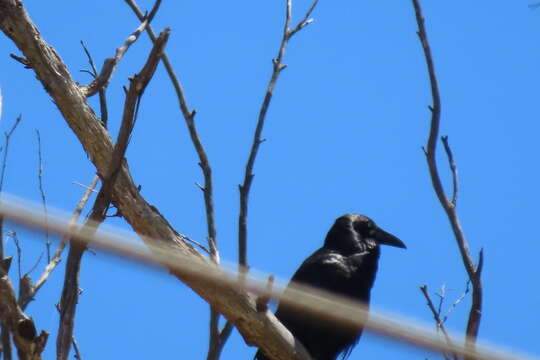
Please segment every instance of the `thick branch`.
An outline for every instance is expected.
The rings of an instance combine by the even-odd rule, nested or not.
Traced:
[[[165,52],[162,56],[162,60],[176,93],[180,110],[184,118],[186,124],[193,144],[199,158],[199,165],[203,173],[204,181],[204,186],[200,186],[204,197],[207,228],[207,239],[209,247],[209,253],[211,258],[217,265],[220,261],[217,238],[214,210],[212,169],[207,155],[198,133],[194,119],[196,113],[194,110],[190,110],[182,86]],[[219,323],[220,315],[218,311],[210,305],[209,340],[209,344],[207,360],[218,360],[228,336],[220,336],[224,333],[219,330]],[[137,5],[134,0],[125,0],[140,21],[144,20],[144,16]],[[148,24],[146,31],[152,42],[156,42],[156,37],[152,28]]]
[[[54,49],[43,40],[40,33],[31,21],[20,0],[0,0],[0,28],[15,44],[30,62],[37,77],[51,97],[69,126],[74,132],[99,173],[105,173],[110,163],[113,147],[111,139],[95,114],[86,102],[86,95],[73,80],[65,65]],[[191,276],[173,271],[173,274],[188,285],[236,326],[250,344],[256,344],[270,353],[276,354],[276,359],[289,360],[303,358],[295,349],[294,340],[286,335],[288,331],[267,314],[261,314],[256,311],[253,299],[243,291],[225,286],[211,286],[206,282]],[[208,261],[189,244],[183,241],[183,236],[176,232],[156,208],[146,202],[133,182],[126,163],[124,162],[116,180],[113,191],[113,203],[120,211],[122,215],[151,249],[153,245],[165,247],[199,261]]]
[[[37,336],[36,328],[32,319],[23,313],[17,302],[16,294],[6,272],[0,268],[0,320],[3,326],[12,333],[14,342],[17,349],[19,360],[40,360],[42,352],[47,342],[48,334],[44,330]]]
[[[463,263],[473,287],[472,302],[467,327],[466,336],[467,334],[466,343],[470,350],[474,350],[479,328],[482,312],[482,287],[480,275],[480,266],[476,269],[469,250],[468,244],[460,224],[456,209],[457,193],[457,176],[451,150],[446,140],[443,140],[452,170],[454,185],[454,190],[453,201],[449,200],[445,193],[437,167],[436,158],[436,146],[438,138],[441,112],[441,104],[439,90],[432,56],[424,24],[424,20],[419,0],[412,0],[418,26],[418,35],[421,42],[428,69],[431,87],[433,106],[431,109],[432,114],[430,132],[427,147],[425,151],[432,183],[437,196],[450,222],[462,259]],[[483,261],[483,257],[481,257],[479,264]],[[465,358],[471,360],[475,358]]]
[[[105,220],[106,212],[110,204],[113,187],[123,160],[136,119],[136,111],[139,103],[139,99],[156,70],[160,57],[169,35],[169,31],[164,31],[157,40],[143,69],[132,79],[125,103],[123,118],[116,144],[114,148],[111,163],[103,177],[103,183],[95,202],[87,223],[90,237],[96,231],[98,226]],[[66,272],[60,307],[60,325],[57,340],[57,360],[66,360],[72,343],[75,313],[79,295],[79,275],[82,256],[86,247],[85,243],[72,243],[70,247],[66,268]]]

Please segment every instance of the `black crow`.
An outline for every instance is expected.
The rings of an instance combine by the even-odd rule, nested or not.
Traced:
[[[405,244],[399,239],[376,226],[375,222],[366,216],[355,214],[346,214],[337,219],[325,238],[324,245],[304,261],[292,278],[290,282],[296,282],[316,287],[337,294],[361,301],[368,305],[370,300],[370,292],[376,276],[380,251],[379,245],[388,245],[402,248],[406,248]],[[275,315],[304,346],[314,360],[335,360],[341,353],[344,360],[348,357],[361,336],[362,327],[347,327],[331,322],[323,317],[301,312],[284,304],[280,304]],[[256,360],[266,360],[270,359],[259,350],[255,356]]]

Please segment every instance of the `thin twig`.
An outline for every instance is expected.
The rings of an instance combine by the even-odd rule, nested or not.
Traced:
[[[101,71],[89,85],[83,86],[81,88],[87,98],[96,94],[101,89],[107,86],[117,65],[123,56],[144,30],[148,24],[150,19],[145,18],[133,33],[127,38],[122,46],[116,49],[115,57],[105,59]],[[155,10],[151,11],[155,14]]]
[[[444,336],[446,341],[450,347],[453,347],[453,344],[440,317],[440,309],[438,312],[435,307],[430,297],[428,292],[427,285],[424,285],[419,287],[424,296],[427,302],[428,307],[431,311],[435,321],[437,330],[440,329]],[[458,360],[457,354],[450,354],[454,360]],[[445,359],[450,359],[446,352],[442,352]]]
[[[439,298],[439,302],[437,310],[437,313],[440,314],[442,313],[442,307],[446,294],[446,286],[447,285],[443,284],[439,293],[436,293],[436,294]],[[443,322],[444,324],[444,319]]]
[[[448,136],[442,136],[441,138],[447,157],[451,171],[452,175],[453,189],[453,193],[451,202],[454,207],[457,205],[458,194],[459,190],[459,184],[458,179],[457,168],[456,164],[454,160],[452,151],[448,142]]]
[[[239,267],[242,271],[246,271],[248,266],[247,257],[247,222],[249,194],[254,175],[253,170],[259,147],[263,140],[261,136],[265,121],[266,116],[273,94],[276,83],[281,72],[286,66],[283,62],[285,52],[288,42],[293,35],[310,23],[307,19],[313,11],[319,0],[315,0],[307,12],[305,16],[293,30],[290,30],[292,13],[292,0],[286,0],[285,24],[284,25],[282,38],[276,58],[272,60],[273,65],[272,72],[266,91],[259,113],[256,127],[248,159],[246,164],[243,184],[239,185],[240,197],[239,231],[238,232],[239,253],[238,257]]]
[[[449,317],[449,316],[452,312],[461,302],[469,292],[470,290],[470,281],[469,279],[466,283],[466,287],[464,291],[451,305],[444,316],[442,320],[443,323],[445,323]]]
[[[482,285],[480,276],[481,272],[476,269],[469,250],[468,244],[458,218],[455,204],[447,198],[439,174],[436,161],[436,146],[439,130],[441,111],[441,104],[439,91],[433,59],[424,24],[424,20],[419,0],[412,0],[415,11],[416,20],[418,25],[418,34],[423,50],[426,61],[431,87],[433,105],[430,109],[432,114],[430,132],[425,153],[434,190],[449,220],[458,245],[464,266],[473,286],[472,301],[467,327],[467,346],[472,354],[475,348],[482,312]],[[475,357],[466,357],[466,360],[471,360]],[[457,200],[457,188],[455,188],[455,196]]]
[[[204,179],[204,185],[196,184],[202,191],[204,199],[206,216],[208,249],[193,240],[189,239],[207,252],[215,263],[219,264],[220,261],[215,220],[213,196],[213,184],[212,169],[208,157],[197,130],[195,122],[196,111],[189,108],[185,94],[180,81],[173,68],[165,52],[162,57],[162,61],[165,67],[176,93],[180,109],[188,129],[189,134],[199,159],[199,165],[202,171]],[[207,357],[208,360],[217,360],[228,336],[224,339],[219,335],[223,333],[218,329],[220,315],[215,309],[210,306],[209,341],[209,347]],[[135,1],[131,0],[125,0],[140,21],[145,18]],[[146,31],[150,39],[155,42],[156,38],[152,28],[149,24]]]
[[[31,291],[26,298],[19,297],[19,305],[24,310],[32,299],[34,298],[36,294],[48,279],[54,270],[61,261],[61,255],[69,239],[67,236],[63,236],[63,237],[54,253],[52,258],[35,284],[32,286]],[[76,224],[84,207],[88,201],[96,186],[99,179],[99,177],[95,176],[89,187],[84,187],[87,189],[76,206],[72,214],[68,225],[73,228]]]
[[[22,115],[19,115],[16,119],[13,125],[9,131],[4,133],[5,141],[3,149],[4,151],[2,163],[2,168],[0,176],[0,193],[3,189],[3,187],[5,172],[7,165],[7,160],[10,138],[13,133],[22,119]],[[2,344],[2,354],[5,360],[12,360],[11,344],[10,333],[8,328],[3,325],[1,325],[0,335]],[[0,216],[0,261],[4,259],[5,256],[4,251],[4,234],[3,230],[4,220],[3,216]],[[1,102],[1,93],[0,95],[0,104]],[[1,111],[1,103],[0,105],[0,113]],[[19,266],[19,274],[20,272],[20,264]]]
[[[167,55],[164,52],[161,60],[164,65],[175,90],[181,112],[185,121],[193,144],[199,158],[199,165],[202,170],[204,178],[204,186],[197,184],[203,192],[205,204],[208,239],[209,249],[211,258],[217,263],[219,263],[219,257],[215,221],[213,199],[213,190],[212,171],[208,157],[199,136],[194,119],[196,111],[189,108],[185,94],[180,81],[177,76]],[[144,20],[144,15],[134,0],[125,0],[126,4],[129,6],[140,21]],[[156,37],[152,27],[148,24],[146,31],[151,41],[155,43]]]
[[[101,174],[102,184],[85,227],[86,236],[92,236],[100,224],[105,220],[106,212],[110,204],[112,192],[116,178],[122,165],[132,131],[136,120],[138,105],[146,87],[154,74],[158,64],[164,47],[168,39],[170,30],[166,28],[160,35],[153,47],[149,56],[142,70],[132,78],[125,102],[123,116],[117,141],[114,147],[109,166],[105,174]],[[84,242],[72,242],[68,256],[66,267],[66,272],[60,305],[60,324],[57,339],[57,360],[67,360],[72,341],[75,313],[79,295],[79,273],[82,256],[87,246]]]
[[[2,168],[0,176],[0,191],[3,191],[3,187],[5,176],[5,172],[7,165],[7,158],[10,139],[19,124],[22,119],[22,115],[19,115],[16,119],[10,130],[4,133],[5,139],[4,150],[4,154],[2,164]]]
[[[42,203],[44,211],[46,217],[48,212],[47,208],[47,204],[44,190],[43,185],[43,163],[42,158],[41,141],[40,132],[36,128],[36,132],[38,147],[38,181],[39,187]],[[48,232],[45,232],[46,242],[46,246],[47,262],[49,263],[51,259],[50,253],[50,249],[51,243]]]
[[[78,360],[83,360],[78,344],[74,336],[72,338],[72,344],[74,348],[75,354],[75,358]]]
[[[106,86],[102,86],[99,90],[100,113],[100,117],[104,127],[107,128],[108,126],[108,110],[106,98]],[[80,70],[90,74],[94,79],[98,77],[97,69],[96,68],[92,57],[89,51],[81,39],[81,45],[84,51],[87,56],[89,64],[91,67],[91,71],[85,70]]]
[[[18,280],[22,279],[21,261],[22,257],[22,250],[20,246],[16,232],[11,230],[7,232],[7,236],[11,238],[13,241],[16,248],[17,257],[18,271]]]
[[[23,64],[26,69],[31,69],[32,67],[29,61],[25,57],[21,57],[14,54],[10,54],[10,57],[20,63]]]
[[[75,181],[73,181],[72,184],[77,185],[91,191],[92,192],[97,193],[97,192],[93,187],[85,185]],[[99,181],[99,176],[98,179]]]
[[[257,311],[262,312],[266,312],[268,308],[268,303],[270,299],[270,296],[272,291],[273,283],[275,279],[274,275],[270,275],[268,278],[267,283],[267,293],[263,295],[258,297],[256,301],[256,307]]]
[[[317,5],[319,1],[320,0],[314,0],[304,17],[296,26],[296,27],[289,32],[289,39],[300,30],[302,29],[313,22],[314,20],[310,17],[312,13]]]

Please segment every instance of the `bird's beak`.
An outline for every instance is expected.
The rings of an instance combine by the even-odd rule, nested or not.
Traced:
[[[382,244],[397,247],[406,249],[406,245],[399,239],[395,236],[379,228],[377,228],[374,235],[374,239],[380,244]]]

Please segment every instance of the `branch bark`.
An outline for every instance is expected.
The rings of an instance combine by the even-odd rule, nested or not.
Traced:
[[[100,173],[105,173],[111,161],[113,145],[108,133],[86,101],[86,94],[73,80],[70,73],[53,47],[46,43],[26,12],[21,0],[0,0],[0,29],[9,37],[25,56],[39,80],[51,97],[69,126],[78,138],[87,154]],[[307,359],[306,352],[299,347],[286,329],[274,317],[256,311],[253,298],[242,290],[213,284],[173,270],[174,275],[189,286],[214,307],[236,326],[248,344],[259,346],[279,360]],[[198,261],[207,262],[210,261],[204,257],[189,244],[183,241],[183,236],[176,231],[172,227],[156,208],[147,203],[134,184],[128,169],[127,162],[123,162],[113,188],[112,201],[126,220],[142,238],[147,246],[151,249],[156,245],[160,248],[165,247]]]
[[[102,176],[103,184],[98,194],[91,213],[87,221],[88,231],[92,234],[96,231],[98,226],[105,220],[107,210],[110,204],[113,188],[123,160],[136,119],[139,101],[147,85],[153,76],[159,62],[161,55],[169,36],[167,29],[158,38],[143,69],[132,79],[125,102],[123,118],[117,141],[114,147],[111,161],[106,173]],[[79,278],[80,266],[86,246],[85,242],[71,242],[66,268],[66,274],[59,308],[60,312],[60,324],[57,339],[57,360],[67,360],[73,339],[73,332],[76,308],[79,295]]]
[[[48,333],[43,331],[37,336],[36,328],[33,320],[24,313],[18,304],[16,294],[7,274],[4,269],[0,268],[0,320],[2,324],[13,336],[13,341],[17,350],[18,356],[20,360],[40,360],[42,351],[43,351],[47,341]]]
[[[207,238],[210,258],[218,265],[220,261],[215,220],[213,193],[213,183],[212,170],[210,162],[197,130],[195,122],[196,110],[190,110],[187,101],[183,88],[168,58],[164,52],[162,56],[162,61],[172,83],[176,93],[180,110],[184,118],[191,139],[199,159],[199,165],[202,171],[204,179],[204,185],[199,187],[203,193],[207,227]],[[209,344],[207,356],[207,360],[217,360],[232,330],[232,325],[228,320],[223,329],[219,330],[220,315],[218,311],[210,304],[209,339]],[[143,21],[145,17],[134,0],[125,0],[140,21]],[[152,42],[156,43],[156,37],[154,32],[149,23],[145,30]]]
[[[260,145],[265,141],[261,137],[265,122],[267,111],[270,105],[275,87],[281,71],[285,69],[287,65],[283,64],[286,48],[293,35],[308,25],[314,20],[309,19],[319,0],[314,1],[306,13],[303,19],[291,30],[292,12],[292,0],[286,0],[285,20],[281,42],[278,51],[277,57],[272,60],[273,67],[272,72],[258,116],[257,122],[249,155],[246,164],[243,184],[239,185],[240,199],[240,209],[238,225],[238,245],[239,243],[238,253],[239,271],[246,271],[248,267],[247,256],[247,222],[249,195],[252,183],[254,177],[253,170]]]
[[[458,188],[457,183],[457,170],[447,137],[442,137],[452,173],[453,185],[452,201],[446,196],[438,170],[436,159],[436,148],[439,132],[441,113],[441,104],[440,95],[433,58],[425,28],[423,15],[419,0],[412,0],[415,11],[416,20],[418,25],[418,34],[423,50],[426,61],[430,81],[433,105],[430,109],[432,113],[430,131],[427,146],[425,153],[434,190],[448,218],[460,252],[465,269],[472,284],[472,302],[469,314],[466,335],[466,345],[472,354],[475,348],[482,314],[482,300],[483,294],[481,276],[483,261],[483,251],[480,250],[478,266],[475,266],[457,213]],[[465,360],[473,360],[474,357],[467,356]]]

